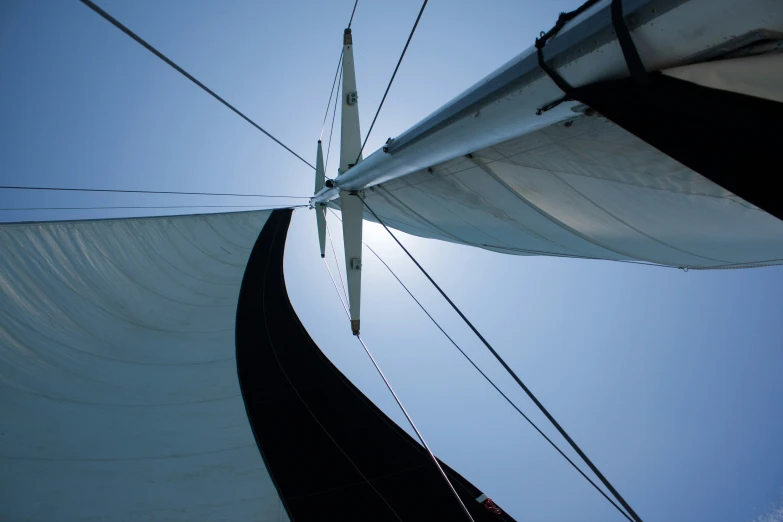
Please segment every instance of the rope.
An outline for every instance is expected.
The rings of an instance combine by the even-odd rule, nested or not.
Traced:
[[[614,507],[627,519],[632,522],[632,520],[612,499],[607,496],[605,492],[576,465],[544,432],[491,380],[453,339],[443,328],[414,295],[385,261],[367,243],[363,242],[364,246],[380,261],[408,294],[427,316],[432,322],[484,379],[538,432],[542,437]]]
[[[278,195],[254,194],[228,193],[194,192],[172,191],[139,190],[119,189],[74,188],[72,187],[46,187],[28,186],[0,185],[0,189],[17,190],[67,191],[84,192],[128,193],[151,194],[197,195],[210,196],[249,197],[283,198],[300,199],[311,199],[308,197],[300,196]]]
[[[419,269],[487,348],[508,373],[517,383],[580,457],[631,516],[635,522],[642,522],[640,518],[625,500],[562,427],[532,392],[523,382],[470,321],[427,272],[397,238],[367,203],[364,199],[360,198],[364,205],[372,214]]]
[[[94,11],[152,53],[202,89],[253,126],[308,166],[314,169],[316,168],[275,137],[206,86],[140,37],[120,22],[90,0],[81,0],[82,3],[89,7]]]
[[[363,150],[369,138],[385,100],[387,96],[404,57],[413,36],[423,13],[428,1],[429,0],[424,0],[415,22],[404,47],[393,73],[377,110],[371,124],[362,146],[354,164],[357,164],[362,155]]]

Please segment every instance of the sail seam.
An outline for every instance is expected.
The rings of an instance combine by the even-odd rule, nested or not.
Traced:
[[[475,165],[487,174],[499,184],[515,196],[526,205],[554,224],[570,232],[588,243],[613,253],[633,259],[632,255],[609,247],[598,242],[596,240],[585,235],[558,219],[554,216],[531,202],[521,194],[513,189],[510,185],[497,175],[482,159],[472,156],[471,158]]]

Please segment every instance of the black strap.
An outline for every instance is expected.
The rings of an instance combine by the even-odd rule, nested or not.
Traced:
[[[612,24],[624,57],[629,73],[636,83],[641,84],[647,84],[649,81],[649,76],[634,43],[624,18],[622,0],[612,0],[611,7],[611,12]]]
[[[566,95],[536,110],[536,115],[540,115],[548,111],[566,101],[573,99],[571,95],[573,89],[556,71],[547,64],[543,54],[543,49],[549,40],[559,33],[560,30],[571,20],[583,12],[597,2],[597,0],[589,0],[580,7],[570,12],[561,12],[553,28],[536,38],[535,45],[537,52],[538,63],[541,68],[547,75]]]
[[[593,4],[597,0],[590,0],[575,10],[568,12],[561,12],[554,27],[545,33],[542,32],[540,36],[535,40],[535,46],[537,50],[538,63],[540,67],[565,95],[565,96],[538,109],[535,114],[540,115],[552,109],[565,101],[572,99],[570,95],[573,89],[556,71],[547,64],[543,54],[543,49],[549,40],[555,36],[567,23]]]
[[[573,99],[570,95],[573,89],[557,72],[546,63],[543,54],[543,49],[548,37],[545,35],[540,38],[537,38],[535,44],[537,51],[538,63],[540,67],[549,77],[566,95],[536,110],[536,115],[540,115],[548,111],[566,101]],[[564,13],[561,13],[561,17],[557,20],[559,25]],[[559,30],[558,24],[554,27]]]
[[[539,66],[556,85],[566,95],[536,110],[536,114],[540,115],[568,100],[574,99],[574,88],[552,68],[547,63],[543,53],[544,48],[549,40],[558,34],[561,29],[570,21],[596,3],[596,0],[590,0],[571,12],[561,12],[556,23],[553,28],[536,38],[535,44]],[[648,74],[632,39],[624,18],[622,0],[612,0],[611,7],[612,24],[629,71],[634,81],[640,84],[645,84],[649,82]]]
[[[537,50],[538,63],[541,68],[564,93],[569,94],[573,89],[557,72],[546,63],[543,54],[543,48],[546,42],[543,38],[537,38],[535,43]]]

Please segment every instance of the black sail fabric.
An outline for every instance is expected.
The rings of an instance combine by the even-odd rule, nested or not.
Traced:
[[[283,271],[284,248],[292,210],[275,210],[261,232],[251,254],[243,279],[237,312],[236,339],[238,374],[247,412],[257,443],[291,520],[298,522],[333,520],[337,521],[462,520],[466,517],[424,449],[359,391],[322,353],[300,322],[288,298]],[[442,464],[475,521],[513,520],[460,475]]]
[[[572,97],[588,105],[615,123],[677,161],[731,192],[778,218],[783,220],[783,203],[779,186],[779,126],[783,118],[783,104],[775,101],[723,90],[706,87],[658,73],[652,73],[645,84],[637,83],[631,78],[598,83],[575,89],[569,93]]]

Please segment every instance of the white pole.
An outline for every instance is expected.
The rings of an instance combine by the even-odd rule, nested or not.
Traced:
[[[362,256],[362,234],[363,204],[361,200],[363,196],[361,191],[340,191],[347,282],[352,334],[359,335],[360,324],[361,276]],[[353,53],[352,33],[350,29],[345,29],[344,35],[341,138],[341,153],[338,179],[361,160],[361,139],[359,123],[358,100]]]

